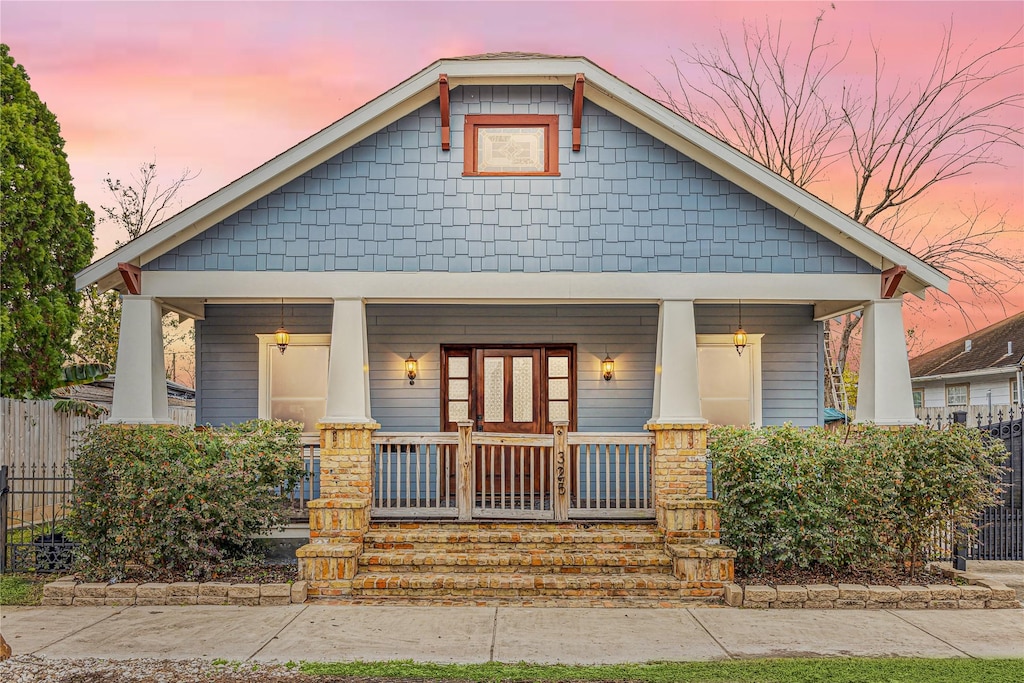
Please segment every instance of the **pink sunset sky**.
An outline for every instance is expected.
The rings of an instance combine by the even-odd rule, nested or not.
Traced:
[[[655,79],[675,81],[669,58],[681,58],[680,49],[718,46],[720,29],[737,40],[744,19],[780,21],[784,34],[794,41],[806,41],[816,15],[826,9],[822,32],[851,49],[836,78],[870,82],[872,41],[886,57],[887,76],[912,83],[928,75],[945,28],[952,24],[957,48],[990,47],[1008,40],[1024,23],[1022,2],[473,2],[0,2],[0,36],[29,74],[34,88],[60,120],[78,196],[100,213],[100,205],[111,203],[102,180],[108,174],[127,181],[140,163],[155,159],[165,181],[187,167],[201,174],[183,189],[180,209],[213,192],[402,81],[438,58],[498,51],[522,51],[585,56],[641,90],[657,98]],[[999,249],[1024,253],[1024,152],[1003,152],[1003,167],[987,167],[949,183],[929,200],[938,222],[977,201],[1006,212],[1007,226],[1019,231],[1000,240]],[[987,302],[974,310],[971,323],[926,304],[907,321],[923,330],[928,348],[1004,317],[1002,308]],[[116,233],[102,223],[97,230],[97,257],[112,250]],[[843,189],[825,184],[811,189],[842,207]],[[1024,310],[1024,286],[1010,293],[1007,314]],[[1002,84],[1010,92],[1024,92],[1021,71]],[[1024,64],[1024,52],[1003,59],[1003,67]],[[1024,112],[1016,111],[1016,125],[1024,125]]]

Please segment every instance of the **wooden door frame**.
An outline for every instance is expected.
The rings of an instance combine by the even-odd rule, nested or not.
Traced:
[[[475,360],[475,350],[500,349],[524,349],[539,350],[541,363],[538,394],[535,400],[540,402],[539,408],[544,433],[552,433],[546,430],[552,429],[548,416],[547,360],[551,351],[567,351],[569,356],[569,396],[570,410],[569,431],[576,431],[578,417],[577,394],[577,345],[573,343],[515,343],[503,344],[499,343],[477,344],[458,343],[440,345],[440,403],[439,407],[441,431],[457,431],[457,424],[448,421],[448,357],[452,355],[468,357],[470,370],[469,385],[469,416],[474,422],[474,432],[478,397],[475,389],[477,382],[477,370]]]

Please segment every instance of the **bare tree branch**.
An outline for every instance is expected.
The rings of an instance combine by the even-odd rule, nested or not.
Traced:
[[[138,175],[132,174],[130,183],[125,184],[119,179],[113,179],[108,173],[104,181],[115,202],[113,206],[100,205],[105,216],[102,221],[112,223],[124,229],[128,237],[126,241],[117,240],[116,246],[120,246],[144,233],[163,220],[168,211],[176,206],[175,199],[183,186],[198,177],[199,172],[192,173],[187,167],[164,188],[157,183],[157,168],[155,160],[139,166]]]
[[[781,25],[744,23],[742,45],[734,45],[724,32],[719,32],[720,48],[683,50],[684,64],[670,58],[679,95],[655,77],[664,104],[804,189],[827,179],[826,170],[850,181],[848,215],[950,275],[953,280],[966,285],[975,296],[1005,305],[1005,295],[1022,281],[1022,254],[1007,252],[998,242],[1009,233],[1020,233],[1023,226],[1007,224],[1006,215],[979,201],[951,221],[940,213],[935,188],[952,179],[967,176],[982,165],[1001,165],[1000,153],[1024,147],[1024,126],[1020,125],[1024,96],[1018,80],[1024,67],[1016,57],[1024,47],[1019,27],[1002,43],[978,50],[973,43],[958,51],[954,46],[952,23],[944,29],[930,72],[919,79],[888,79],[880,46],[874,43],[874,73],[866,86],[832,80],[849,51],[819,34],[826,14],[816,16],[807,46],[799,50],[783,39]],[[835,357],[845,370],[861,317],[844,316]],[[940,305],[970,320],[970,311],[953,297],[939,296]],[[686,74],[685,67],[695,67],[702,77],[699,83]],[[1011,82],[1010,95],[999,89]]]

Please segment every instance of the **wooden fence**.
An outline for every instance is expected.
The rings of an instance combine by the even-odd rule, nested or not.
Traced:
[[[0,401],[0,431],[2,435],[2,452],[0,456],[0,464],[13,465],[27,464],[42,467],[63,467],[74,448],[76,435],[90,425],[102,422],[105,418],[96,419],[54,411],[55,400],[17,400],[3,397]],[[191,425],[195,424],[195,409],[191,407],[171,406],[170,418],[178,424]]]

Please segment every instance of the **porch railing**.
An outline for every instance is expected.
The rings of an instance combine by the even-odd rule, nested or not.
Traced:
[[[374,449],[374,476],[372,509],[375,516],[430,517],[454,517],[458,515],[455,484],[451,476],[455,469],[459,435],[455,433],[429,433],[425,434],[379,433],[372,438]]]
[[[554,434],[516,434],[472,432],[471,423],[463,423],[457,432],[419,433],[378,433],[371,438],[374,448],[374,470],[372,514],[377,517],[457,518],[461,520],[502,518],[565,520],[569,519],[654,518],[651,478],[654,439],[647,434],[569,433],[564,425],[556,425]]]
[[[569,433],[568,440],[575,462],[575,495],[571,497],[569,518],[603,517],[614,518],[650,517],[653,509],[651,470],[654,441],[653,435],[641,434]]]

